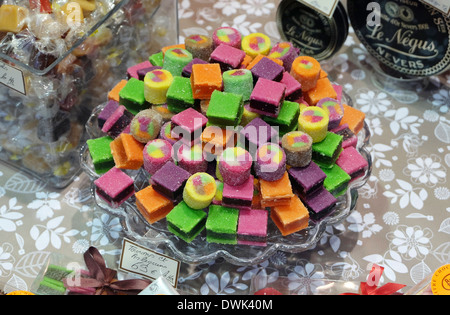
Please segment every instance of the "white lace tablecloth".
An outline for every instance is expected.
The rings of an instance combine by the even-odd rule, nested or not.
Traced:
[[[385,267],[382,283],[395,282],[412,287],[430,273],[450,261],[450,192],[448,172],[450,168],[450,73],[431,78],[423,92],[389,93],[379,89],[372,83],[370,70],[359,64],[369,57],[351,29],[345,45],[334,57],[323,64],[325,70],[352,98],[355,107],[366,113],[372,136],[369,148],[373,158],[373,172],[368,182],[360,191],[360,196],[355,210],[344,222],[328,228],[318,245],[309,251],[298,254],[279,252],[263,263],[251,266],[234,266],[221,259],[200,265],[182,264],[179,284],[193,294],[249,294],[251,279],[256,275],[263,277],[268,284],[285,277],[293,294],[314,293],[322,277],[359,282],[366,280],[369,266],[375,263]],[[65,190],[53,190],[27,175],[0,162],[0,284],[27,290],[50,253],[57,252],[82,261],[82,254],[92,245],[99,249],[111,268],[115,267],[120,254],[123,231],[118,219],[95,206],[91,197],[89,179],[83,173]],[[280,39],[274,18],[279,1],[259,0],[179,0],[180,40],[191,34],[211,34],[214,29],[222,25],[234,26],[245,35],[254,32],[266,33],[275,40]]]

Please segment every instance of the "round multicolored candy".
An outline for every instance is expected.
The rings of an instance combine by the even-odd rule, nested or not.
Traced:
[[[329,118],[329,130],[331,130],[337,128],[340,124],[343,118],[344,114],[344,108],[342,104],[335,99],[331,98],[324,98],[318,102],[316,106],[322,108],[326,109],[328,110]]]
[[[213,34],[212,41],[213,39],[213,47],[215,48],[223,44],[229,45],[238,49],[240,49],[241,45],[242,37],[239,31],[231,27],[222,27],[217,29],[216,29]]]
[[[299,51],[298,48],[294,47],[292,43],[288,42],[281,42],[274,46],[271,50],[269,54],[269,58],[274,58],[283,61],[283,65],[286,71],[289,72],[291,71],[292,65],[295,60],[298,56]]]
[[[266,55],[270,52],[271,46],[271,42],[270,38],[266,35],[261,33],[253,33],[246,36],[242,39],[242,44],[241,48],[246,54],[254,58],[259,55]]]
[[[315,106],[308,106],[305,110],[301,111],[299,118],[299,130],[307,133],[313,139],[313,143],[317,143],[323,141],[327,135],[329,122],[328,112],[322,108]]]
[[[286,160],[288,165],[294,167],[305,167],[309,165],[311,161],[312,157],[312,147],[313,141],[311,137],[307,133],[300,131],[294,131],[288,133],[283,136],[282,141],[282,146],[286,154]]]
[[[143,152],[144,158],[144,169],[151,175],[155,174],[158,170],[168,162],[172,160],[172,151],[173,147],[168,141],[161,139],[154,139],[156,140],[149,141],[144,148]]]
[[[148,72],[145,76],[144,79],[144,95],[147,102],[154,105],[160,105],[166,103],[167,99],[167,92],[173,81],[173,75],[169,71],[162,69],[159,69]]]
[[[171,131],[172,130],[171,123],[172,125],[171,121],[168,121],[161,127],[160,136],[158,137],[169,142],[172,146],[176,144],[178,142],[179,138],[174,138]]]
[[[209,206],[214,198],[216,193],[216,182],[214,178],[210,175],[206,173],[196,173],[191,176],[186,183],[183,192],[183,199],[187,205],[193,209],[200,210],[205,208]]]
[[[185,49],[177,47],[166,50],[164,56],[163,69],[168,71],[174,76],[182,76],[183,69],[194,59],[191,53]]]
[[[179,166],[187,171],[192,174],[206,172],[208,167],[208,162],[206,158],[205,154],[203,150],[202,144],[199,143],[192,146],[187,145],[180,142],[180,147],[175,151],[177,152],[176,157]]]
[[[185,39],[185,48],[192,54],[193,58],[198,58],[205,61],[209,61],[210,56],[213,51],[213,43],[211,38],[207,36],[203,35],[191,35]]]
[[[253,76],[250,70],[244,69],[233,69],[223,73],[223,78],[224,92],[227,92],[242,95],[244,102],[249,101],[253,90]]]
[[[163,119],[161,115],[152,109],[148,109],[139,112],[132,120],[130,126],[130,132],[136,140],[142,143],[146,143],[157,138],[158,137],[163,123]]]
[[[223,179],[223,182],[229,185],[233,186],[237,186],[241,185],[247,181],[250,176],[252,164],[253,159],[249,152],[244,149],[240,147],[232,147],[224,150],[218,160],[218,168]]]
[[[268,181],[276,181],[282,178],[286,171],[286,155],[284,151],[278,144],[272,143],[266,143],[259,147],[256,154],[255,169],[256,176],[260,179]]]
[[[315,58],[307,56],[299,56],[293,62],[290,74],[302,85],[302,91],[306,92],[316,87],[318,79],[320,78],[321,69],[321,65]]]

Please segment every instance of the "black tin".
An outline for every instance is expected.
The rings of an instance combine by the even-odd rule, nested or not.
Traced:
[[[301,2],[296,0],[283,0],[278,7],[277,16],[277,22],[279,31],[283,39],[292,43],[301,50],[301,54],[313,57],[320,61],[331,58],[343,45],[348,35],[349,27],[348,17],[344,6],[339,2],[332,17],[330,18],[309,7]]]
[[[347,5],[348,14],[356,35],[371,55],[380,62],[380,67],[388,74],[399,78],[426,77],[443,73],[450,68],[450,18],[432,7],[417,0],[380,0],[376,1],[377,6],[373,7],[373,0],[348,0]]]

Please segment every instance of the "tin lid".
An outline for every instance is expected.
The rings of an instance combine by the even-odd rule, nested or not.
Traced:
[[[329,18],[310,7],[297,0],[283,0],[278,7],[277,16],[277,25],[283,40],[288,41],[301,50],[301,54],[310,56],[320,61],[332,57],[343,45],[348,35],[349,28],[348,17],[344,6],[339,2],[332,17]]]
[[[379,0],[375,2],[371,0],[348,0],[347,7],[351,23],[356,35],[371,55],[380,62],[380,67],[387,73],[400,78],[423,77],[441,74],[450,68],[450,18],[429,5],[417,0]]]

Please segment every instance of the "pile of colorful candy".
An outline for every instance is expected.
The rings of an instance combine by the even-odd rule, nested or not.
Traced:
[[[98,116],[98,125],[106,135],[86,142],[93,164],[100,177],[95,181],[96,193],[113,207],[117,207],[134,195],[137,208],[150,224],[166,218],[168,230],[187,242],[191,242],[205,228],[207,242],[226,244],[266,245],[269,216],[284,237],[309,227],[310,220],[317,222],[332,213],[339,197],[345,193],[350,182],[365,174],[369,164],[356,148],[358,134],[363,127],[365,114],[343,103],[341,87],[332,84],[318,62],[311,57],[301,56],[295,46],[284,42],[272,47],[269,37],[259,33],[243,37],[234,29],[226,27],[215,30],[211,38],[199,35],[188,37],[184,44],[167,47],[144,63],[131,67],[128,72],[128,77],[111,90],[108,102]],[[127,170],[143,170],[150,175],[148,187],[137,191]]]

